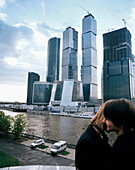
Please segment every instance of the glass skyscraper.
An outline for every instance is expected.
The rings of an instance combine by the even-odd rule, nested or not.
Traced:
[[[81,75],[81,79],[83,83],[84,99],[84,101],[87,101],[91,103],[97,103],[98,90],[97,79],[97,56],[96,43],[97,27],[97,23],[95,19],[92,14],[89,14],[84,17],[82,21],[82,60]]]
[[[76,80],[70,79],[69,80],[65,80],[63,84],[63,88],[61,100],[61,106],[75,106],[76,104],[76,103],[84,101],[83,100],[83,89],[82,82]]]
[[[62,62],[62,80],[71,79],[77,80],[78,78],[78,72],[77,59],[78,43],[78,33],[74,28],[68,27],[63,33],[63,45]]]
[[[131,43],[131,35],[128,29],[126,27],[124,28],[107,33],[103,34],[103,44],[104,52],[103,71],[103,95],[104,101],[106,101],[110,99],[124,98],[128,99],[132,99],[133,97],[134,82],[133,73],[133,59]]]
[[[54,37],[54,38],[49,39],[48,44],[48,62],[46,63],[48,63],[47,67],[48,65],[47,78],[47,82],[52,82],[52,83],[57,80],[59,80],[59,75],[60,59],[60,38],[58,38]]]
[[[52,88],[53,87],[53,83],[47,82],[34,82],[33,87],[33,99],[32,97],[33,101],[33,104],[44,105],[48,105],[50,100]]]
[[[33,84],[35,81],[39,81],[40,80],[40,76],[36,73],[32,72],[28,72],[28,81],[27,94],[27,105],[31,105],[32,103],[33,88]]]
[[[52,104],[59,103],[60,104],[61,103],[61,99],[63,87],[63,81],[55,81],[53,84],[51,96],[50,103],[50,104],[54,103]]]

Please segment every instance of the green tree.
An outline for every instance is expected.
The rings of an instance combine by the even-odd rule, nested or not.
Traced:
[[[0,131],[4,132],[6,135],[11,129],[11,124],[12,120],[11,116],[7,115],[4,115],[6,114],[2,111],[0,111]]]
[[[13,130],[12,131],[15,136],[16,139],[18,139],[23,131],[25,130],[26,124],[26,116],[25,118],[24,114],[19,114],[15,116],[14,121]]]

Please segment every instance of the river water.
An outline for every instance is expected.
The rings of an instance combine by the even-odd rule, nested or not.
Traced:
[[[90,123],[90,119],[76,118],[60,116],[58,116],[46,114],[45,115],[37,114],[23,112],[23,113],[27,118],[27,124],[25,132],[26,133],[33,135],[42,137],[54,140],[64,140],[68,143],[72,144],[76,144],[81,135],[84,131],[83,128],[85,127],[86,130],[86,126]],[[21,112],[15,112],[4,110],[2,111],[4,111],[6,115],[14,116],[21,113],[22,114]]]

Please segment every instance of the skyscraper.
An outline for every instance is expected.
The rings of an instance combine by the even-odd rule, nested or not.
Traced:
[[[89,14],[85,16],[82,21],[82,60],[81,75],[81,79],[83,83],[84,99],[84,101],[88,101],[91,103],[97,103],[98,88],[97,83],[97,56],[96,43],[97,27],[97,23],[92,14]]]
[[[60,59],[60,38],[58,38],[54,37],[54,38],[49,39],[48,44],[48,63],[47,67],[48,65],[47,78],[47,82],[51,82],[53,83],[54,81],[59,80],[59,75]]]
[[[78,33],[74,28],[68,27],[63,33],[63,46],[62,63],[62,80],[64,81],[66,79],[72,79],[77,80],[78,78],[78,72],[77,59],[78,43]]]
[[[120,29],[107,33],[103,34],[103,43],[104,53],[103,72],[103,95],[104,101],[111,99],[123,98],[132,99],[133,95],[133,88],[134,84],[133,79],[133,68],[132,70],[133,59],[131,43],[131,35],[128,29],[126,27],[121,29]]]
[[[28,72],[28,81],[27,94],[27,105],[31,105],[32,103],[33,88],[33,84],[35,81],[39,81],[40,80],[40,76],[36,73],[32,72]]]
[[[83,89],[82,82],[76,80],[70,79],[66,80],[65,80],[63,84],[63,88],[61,100],[61,106],[77,106],[75,105],[79,102],[82,102],[83,100]]]
[[[33,95],[32,100],[33,104],[44,105],[48,105],[50,100],[52,88],[53,87],[53,83],[47,82],[34,82],[33,87]]]
[[[63,81],[57,81],[53,83],[52,91],[50,100],[50,104],[53,105],[60,105],[61,101],[61,99],[63,88]]]

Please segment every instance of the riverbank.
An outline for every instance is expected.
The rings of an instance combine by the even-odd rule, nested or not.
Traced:
[[[0,136],[0,150],[9,154],[17,158],[20,162],[23,167],[27,165],[32,165],[34,169],[34,165],[38,165],[55,166],[75,166],[75,161],[61,156],[60,155],[56,156],[52,156],[44,151],[40,150],[36,148],[37,149],[31,149],[30,147],[23,144],[22,143],[22,142],[26,142],[28,140],[22,140],[22,136],[18,141],[13,140],[6,136]],[[20,168],[21,170],[21,167],[17,167]],[[23,169],[25,169],[24,167]]]
[[[27,113],[40,114],[45,115],[46,114],[58,116],[62,116],[69,117],[78,118],[91,119],[96,115],[90,112],[80,113],[70,113],[62,112],[58,113],[56,112],[44,111],[30,110],[28,108]]]
[[[18,114],[22,114],[22,113],[26,116],[27,122],[26,128],[25,130],[25,134],[27,134],[31,135],[30,138],[33,136],[37,136],[42,138],[49,139],[57,141],[63,140],[67,142],[68,143],[75,145],[82,134],[90,122],[91,119],[78,118],[65,116],[51,115],[45,112],[44,114],[37,113],[17,112],[15,112],[3,110],[7,116],[8,115],[9,115],[13,117],[17,115]]]
[[[21,113],[30,113],[35,114],[48,115],[63,116],[68,117],[79,118],[88,119],[92,119],[95,115],[94,113],[90,112],[86,112],[82,113],[84,112],[75,113],[61,112],[54,112],[43,110],[38,110],[28,109],[24,111],[20,110],[21,111],[14,111],[14,109],[8,108],[0,108],[0,110],[5,110]]]
[[[24,134],[23,133],[19,139],[15,140],[13,135],[11,134],[13,133],[9,133],[6,137],[3,132],[0,132],[0,136],[5,138],[6,140],[19,144],[23,145],[30,148],[31,149],[30,145],[37,139],[40,139],[40,137],[36,136],[29,135]],[[69,144],[68,144],[66,149],[66,153],[68,154],[65,154],[59,153],[57,156],[73,160],[75,160],[75,145]],[[33,149],[36,150],[38,150],[46,153],[50,155],[51,155],[50,151],[52,146],[54,146],[52,145],[58,141],[48,139],[44,139],[45,143],[44,141],[44,145],[47,147],[43,149],[41,147],[37,147]]]

